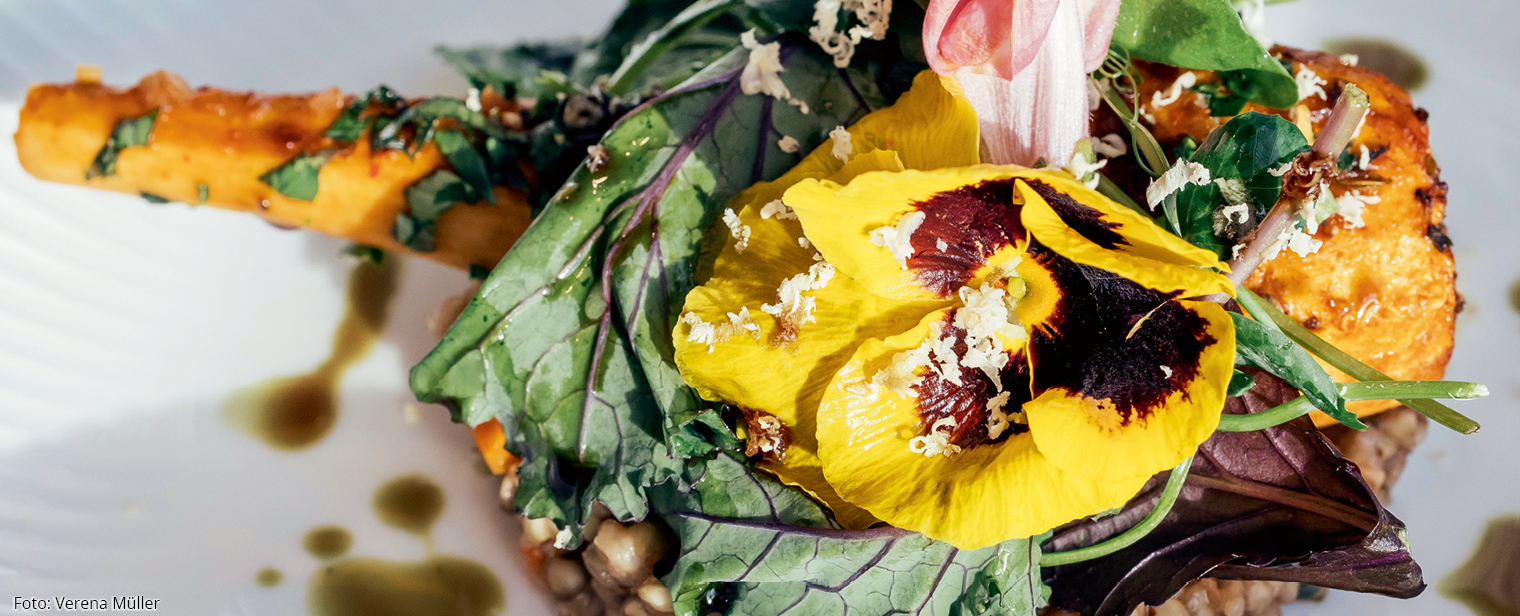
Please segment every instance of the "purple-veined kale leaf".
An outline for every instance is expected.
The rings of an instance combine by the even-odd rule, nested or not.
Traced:
[[[1420,569],[1409,554],[1403,523],[1382,507],[1354,464],[1342,457],[1305,417],[1280,426],[1253,432],[1217,432],[1200,449],[1179,500],[1160,526],[1134,545],[1103,558],[1044,570],[1044,580],[1052,587],[1052,605],[1088,616],[1123,616],[1142,602],[1158,606],[1192,580],[1205,575],[1230,579],[1295,581],[1326,587],[1407,598],[1418,594],[1425,588]],[[1063,551],[1094,544],[1131,527],[1152,509],[1166,477],[1158,476],[1116,515],[1079,521],[1056,530],[1045,550]],[[1299,392],[1266,372],[1249,369],[1257,383],[1241,397],[1228,399],[1225,413],[1258,412],[1294,398]]]

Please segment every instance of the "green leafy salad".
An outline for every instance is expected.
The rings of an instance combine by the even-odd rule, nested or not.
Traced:
[[[1368,154],[1386,96],[1321,67],[1355,62],[1270,45],[1235,6],[1224,0],[633,0],[600,38],[440,51],[472,84],[470,100],[433,99],[410,106],[383,86],[357,99],[325,135],[335,141],[383,143],[407,127],[411,145],[434,142],[449,163],[411,186],[392,234],[411,250],[433,251],[433,220],[453,205],[492,199],[494,185],[527,192],[535,220],[484,281],[435,349],[411,370],[411,389],[510,454],[514,509],[554,535],[548,557],[584,561],[600,598],[576,600],[613,609],[609,587],[633,596],[652,583],[670,593],[637,609],[686,615],[1073,613],[1118,616],[1165,603],[1195,579],[1266,580],[1411,598],[1425,588],[1402,524],[1315,425],[1361,430],[1374,401],[1393,400],[1465,434],[1478,425],[1435,399],[1481,397],[1488,390],[1472,382],[1395,380],[1337,348],[1261,285],[1343,235],[1368,229],[1393,166]],[[642,524],[664,544],[637,579],[618,577],[606,529]],[[295,158],[263,179],[286,195],[311,199],[321,154]],[[506,129],[471,110],[483,92],[521,102],[523,125]],[[139,123],[122,122],[111,138],[121,148],[141,141]],[[109,143],[94,166],[108,175],[115,160]]]

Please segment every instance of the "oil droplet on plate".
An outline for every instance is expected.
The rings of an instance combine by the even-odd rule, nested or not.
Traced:
[[[1358,56],[1358,65],[1384,74],[1391,81],[1408,91],[1418,90],[1427,81],[1429,73],[1423,61],[1412,52],[1393,42],[1379,39],[1361,38],[1346,38],[1326,42],[1324,47],[1327,52],[1334,54],[1354,54]]]
[[[329,357],[312,372],[302,375],[278,378],[236,393],[227,403],[223,415],[228,423],[279,450],[301,450],[321,440],[336,422],[339,404],[338,387],[346,370],[367,356],[381,335],[398,282],[400,267],[398,259],[391,258],[378,265],[363,261],[357,264],[350,273],[345,314],[334,335]]]
[[[350,548],[353,542],[352,537],[346,529],[338,526],[324,526],[311,529],[305,536],[302,543],[304,549],[314,557],[324,560],[334,559],[343,556]]]
[[[485,616],[499,612],[505,607],[505,593],[498,579],[489,569],[475,562],[449,556],[434,556],[412,564],[368,558],[351,558],[323,567],[314,574],[308,586],[307,603],[309,613],[315,616]]]
[[[256,581],[260,586],[269,587],[273,587],[279,585],[283,580],[283,574],[280,570],[273,568],[263,568],[256,575]]]
[[[323,565],[310,579],[307,592],[308,613],[312,616],[487,616],[499,613],[505,608],[506,596],[498,578],[490,569],[476,562],[452,556],[434,554],[423,560],[414,562],[400,562],[364,557],[352,557]],[[446,506],[443,491],[432,481],[420,475],[405,475],[388,481],[375,491],[372,504],[378,518],[387,524],[403,529],[426,540],[429,530]],[[319,528],[308,534],[308,549],[315,555],[309,544],[313,534],[323,529]]]
[[[424,536],[441,513],[445,504],[443,491],[429,479],[420,475],[406,475],[388,481],[376,491],[372,504],[378,518],[387,524],[419,536]]]
[[[1509,515],[1493,519],[1488,524],[1474,553],[1464,565],[1439,582],[1439,590],[1443,595],[1463,603],[1480,616],[1514,616],[1520,613],[1520,515]]]

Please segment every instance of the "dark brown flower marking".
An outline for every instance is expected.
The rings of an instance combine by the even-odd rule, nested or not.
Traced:
[[[907,259],[907,265],[925,287],[944,297],[951,296],[972,279],[976,272],[1000,249],[1015,245],[1027,236],[1019,219],[1019,204],[1014,203],[1014,178],[993,180],[940,193],[915,205],[927,217],[910,238],[915,253]]]
[[[1104,220],[1100,211],[1077,201],[1041,180],[1029,179],[1024,182],[1045,200],[1063,222],[1087,239],[1107,249],[1112,250],[1129,244],[1121,235],[1113,230],[1122,225]]]
[[[954,417],[957,423],[950,433],[950,442],[965,449],[1005,440],[1012,435],[1029,431],[1027,424],[1011,422],[1008,428],[996,439],[990,438],[987,427],[988,401],[999,394],[996,384],[980,369],[965,368],[957,365],[961,381],[959,385],[930,370],[916,388],[918,395],[917,402],[921,423],[921,434],[928,434],[935,422],[946,417]],[[1012,392],[1002,410],[1010,416],[1021,410],[1024,403],[1030,400],[1028,366],[1021,349],[1011,349],[1006,352],[1010,360],[1000,373],[1003,389]],[[951,325],[951,317],[946,317],[941,336],[955,338],[954,347],[957,357],[964,357],[967,350],[966,331]]]
[[[1102,409],[1112,407],[1122,426],[1157,412],[1173,392],[1185,392],[1198,376],[1198,365],[1203,351],[1217,340],[1208,332],[1208,321],[1176,300],[1176,295],[1153,291],[1115,274],[1068,260],[1036,242],[1031,243],[1027,254],[1048,271],[1060,291],[1060,302],[1045,323],[1029,324],[1031,360],[1035,395],[1057,388],[1100,402]]]

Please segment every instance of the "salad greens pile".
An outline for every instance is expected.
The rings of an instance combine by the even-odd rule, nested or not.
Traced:
[[[500,422],[508,450],[522,459],[515,505],[528,518],[549,518],[566,530],[560,545],[575,548],[597,502],[622,521],[657,519],[674,531],[682,548],[658,569],[681,614],[989,613],[1031,615],[1047,605],[1085,614],[1128,614],[1141,600],[1157,604],[1199,575],[1286,580],[1408,597],[1424,588],[1397,519],[1383,509],[1358,473],[1302,418],[1254,432],[1219,432],[1201,449],[1184,483],[1160,475],[1122,511],[968,553],[898,528],[844,531],[820,503],[754,469],[743,453],[735,410],[700,399],[674,368],[671,334],[687,292],[700,282],[726,234],[715,222],[733,195],[755,183],[774,179],[827,139],[830,130],[890,104],[926,66],[921,46],[922,3],[898,0],[885,41],[863,40],[844,69],[808,38],[816,6],[799,0],[634,0],[595,42],[563,41],[489,49],[440,49],[477,89],[536,101],[526,110],[524,132],[497,132],[466,108],[432,100],[407,107],[382,87],[360,99],[391,105],[391,113],[361,121],[357,112],[329,131],[334,140],[381,139],[406,123],[443,148],[454,171],[438,171],[407,191],[410,209],[396,228],[419,251],[431,245],[430,221],[450,205],[486,196],[495,183],[522,184],[542,210],[443,339],[411,372],[411,386],[421,401],[444,403],[461,423]],[[1298,102],[1294,77],[1245,30],[1225,0],[1124,0],[1108,63],[1093,76],[1106,102],[1131,127],[1135,156],[1156,176],[1173,162],[1135,118],[1133,58],[1223,73],[1224,85],[1209,90],[1216,112],[1234,114],[1248,100],[1279,109]],[[1236,319],[1239,353],[1227,414],[1262,411],[1298,397],[1358,429],[1339,389],[1306,351],[1313,333],[1284,331],[1270,318]],[[1282,182],[1270,172],[1309,148],[1298,129],[1278,116],[1249,113],[1234,118],[1185,156],[1220,178],[1238,179],[1258,220],[1277,200]],[[1223,254],[1235,232],[1214,223],[1227,198],[1212,184],[1190,185],[1167,199],[1157,221],[1191,242]],[[802,106],[740,91],[747,56],[739,35],[751,29],[764,42],[779,42],[786,85]],[[1176,502],[1139,541],[1078,563],[1051,555],[1102,544],[1133,526],[1163,500]],[[521,160],[537,170],[533,183],[511,175]],[[430,117],[450,116],[456,128],[433,133]],[[852,12],[840,10],[839,29],[858,24]],[[1134,203],[1105,177],[1103,191]],[[801,149],[781,145],[784,135],[797,139]]]

